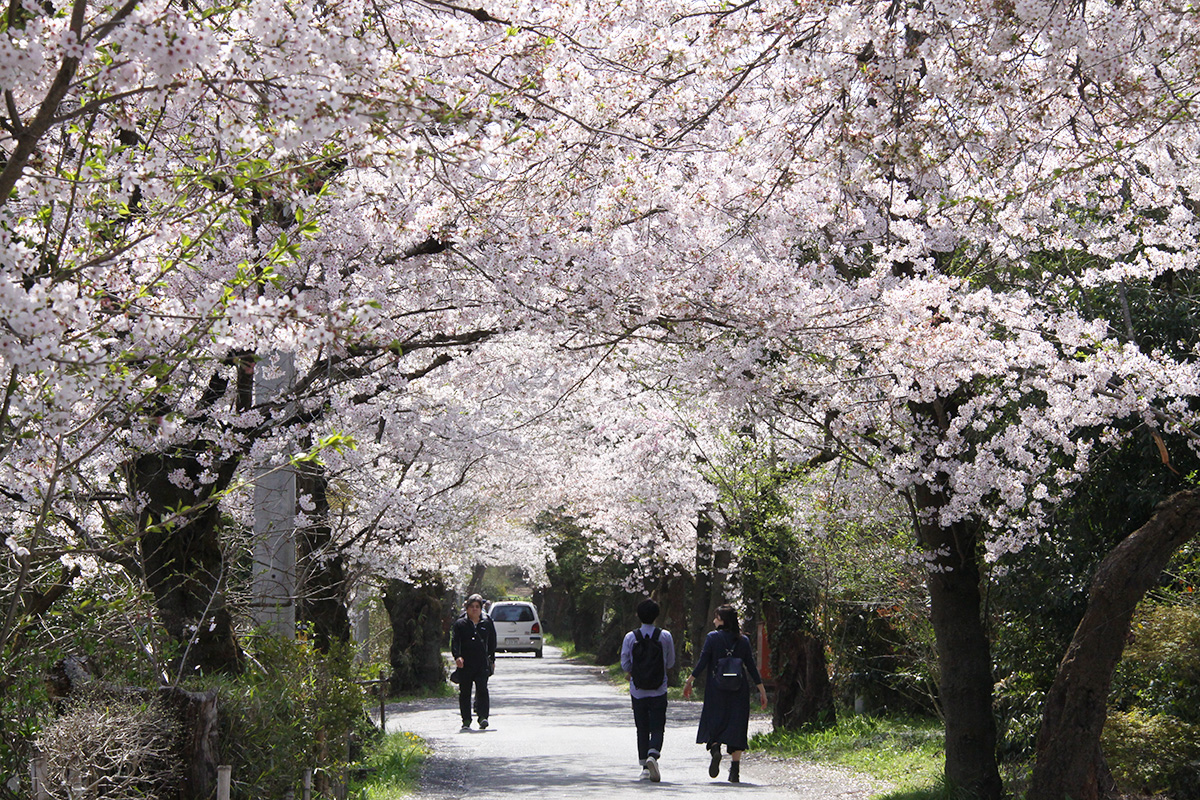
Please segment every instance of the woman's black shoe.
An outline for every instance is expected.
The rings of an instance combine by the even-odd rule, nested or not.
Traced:
[[[709,777],[714,778],[718,777],[721,758],[721,754],[720,743],[709,746],[711,754],[711,759],[709,769]]]
[[[729,780],[730,783],[740,783],[740,762],[734,761],[730,765]]]

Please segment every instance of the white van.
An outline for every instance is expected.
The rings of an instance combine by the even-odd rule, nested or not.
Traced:
[[[492,620],[496,631],[498,652],[533,652],[538,659],[543,655],[542,633],[538,611],[532,603],[520,601],[496,601],[491,607],[488,613]]]

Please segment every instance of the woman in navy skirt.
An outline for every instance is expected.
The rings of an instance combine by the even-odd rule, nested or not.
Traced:
[[[695,677],[708,672],[696,742],[707,745],[711,757],[709,775],[714,778],[719,774],[722,743],[726,746],[731,758],[729,781],[735,783],[740,781],[740,758],[747,745],[748,733],[750,686],[752,682],[759,692],[761,707],[765,710],[767,706],[767,695],[755,662],[748,638],[741,633],[736,612],[729,604],[717,608],[713,622],[716,629],[708,634],[692,674],[686,680],[683,693],[685,699],[690,698]],[[734,689],[719,688],[717,684],[727,682],[717,677],[718,662],[727,657],[740,658],[744,670]]]

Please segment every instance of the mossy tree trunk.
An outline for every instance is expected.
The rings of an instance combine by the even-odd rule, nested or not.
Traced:
[[[445,682],[446,676],[442,648],[447,645],[446,623],[448,615],[446,603],[446,588],[440,579],[430,576],[418,578],[411,582],[394,579],[388,581],[384,589],[383,600],[392,627],[392,641],[389,653],[391,672],[389,687],[392,694],[411,690],[437,688]]]

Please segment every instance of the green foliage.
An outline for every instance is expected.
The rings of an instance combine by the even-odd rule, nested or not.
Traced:
[[[366,716],[364,691],[358,684],[348,647],[334,646],[328,655],[322,654],[306,639],[292,640],[262,634],[246,640],[250,668],[236,679],[210,676],[198,681],[204,688],[215,687],[219,691],[221,763],[233,765],[233,796],[247,799],[281,795],[298,786],[305,768],[339,779],[347,764],[347,739],[372,735],[375,730]]]
[[[1036,739],[1042,720],[1042,707],[1045,697],[1045,690],[1042,684],[1043,678],[1030,672],[1017,670],[1012,672],[996,686],[994,700],[998,737],[997,755],[1001,762],[1022,763],[1031,757],[1035,749]]]
[[[298,466],[302,464],[321,464],[322,453],[327,450],[331,450],[336,453],[342,453],[348,450],[357,449],[357,442],[353,437],[342,433],[334,432],[322,438],[306,452],[293,455],[290,460],[292,466]]]
[[[867,522],[848,509],[838,487],[838,468],[785,463],[774,456],[769,438],[764,442],[747,430],[725,437],[724,464],[709,465],[709,479],[718,486],[730,536],[739,542],[739,567],[745,595],[759,599],[770,625],[775,671],[782,669],[797,635],[810,636],[826,644],[835,695],[848,705],[858,696],[866,697],[871,707],[922,713],[931,711],[936,671],[932,630],[928,620],[923,569],[896,556],[914,547],[907,518],[894,524],[882,518]]]
[[[1170,715],[1190,724],[1200,724],[1200,608],[1149,601],[1140,607],[1131,627],[1130,640],[1114,678],[1114,685],[1110,703],[1119,710],[1136,708],[1155,715]]]
[[[52,693],[63,695],[71,688],[47,679],[56,672],[55,665],[69,657],[78,661],[107,683],[118,686],[152,686],[160,683],[164,664],[174,655],[174,646],[153,621],[152,601],[148,594],[116,573],[103,570],[87,579],[75,578],[73,588],[47,609],[33,617],[18,613],[13,636],[6,642],[0,642],[0,775],[17,776],[28,785],[28,762],[33,742],[52,716]],[[51,591],[59,575],[42,569],[25,591],[41,593]],[[0,798],[25,797],[21,791],[11,795],[0,782]]]
[[[40,712],[49,704],[42,666],[39,660],[24,653],[5,657],[3,681],[4,691],[0,692],[0,775],[25,778],[31,746],[41,727]],[[25,796],[20,792],[12,792],[0,782],[0,796],[6,800]],[[27,788],[29,780],[23,780]]]
[[[550,584],[567,592],[575,598],[577,606],[581,606],[596,600],[602,604],[613,594],[614,587],[620,586],[632,571],[630,567],[610,557],[599,561],[593,556],[588,532],[574,520],[551,514],[545,514],[537,521],[537,530],[551,537],[553,543],[554,561],[547,566]]]
[[[812,760],[831,762],[891,783],[899,790],[927,790],[942,786],[944,758],[944,731],[941,722],[933,718],[894,716],[885,717],[857,716],[843,713],[838,715],[838,723],[830,728],[797,732],[779,730],[753,737],[750,748],[786,756],[797,756]],[[953,796],[942,794],[913,794],[913,798],[923,797],[940,798]],[[888,795],[898,800],[905,795]]]
[[[575,658],[576,654],[575,644],[572,640],[563,638],[547,632],[543,637],[544,644],[559,648],[561,651],[561,657],[565,659]]]
[[[1200,798],[1200,608],[1191,599],[1190,583],[1173,596],[1169,593],[1141,603],[1132,623],[1130,639],[1115,674],[1109,701],[1110,709],[1102,740],[1104,753],[1120,785],[1132,791],[1166,792],[1177,798]],[[1192,554],[1186,553],[1178,572],[1187,573]]]
[[[520,582],[520,570],[512,567],[498,567],[492,566],[485,569],[483,580],[476,590],[487,600],[494,601],[508,599],[516,599],[527,600],[527,597],[518,597],[512,594],[513,587]]]
[[[411,794],[417,784],[422,764],[430,751],[425,741],[411,732],[399,732],[383,736],[370,746],[361,763],[363,777],[352,780],[349,795],[356,800],[392,800]]]
[[[1132,710],[1127,712],[1110,712],[1102,738],[1103,750],[1119,786],[1127,790],[1151,793],[1170,792],[1175,798],[1200,798],[1200,725],[1186,723],[1175,716]]]

